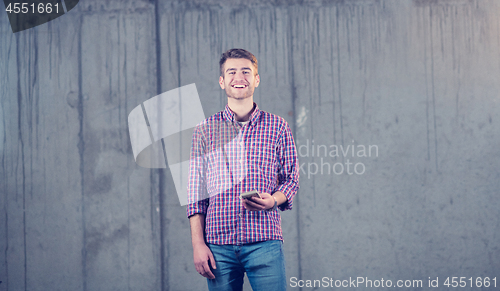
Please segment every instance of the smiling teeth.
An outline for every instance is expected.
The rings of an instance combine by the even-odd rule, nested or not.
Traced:
[[[239,88],[243,88],[246,86],[244,85],[235,85],[232,87]]]

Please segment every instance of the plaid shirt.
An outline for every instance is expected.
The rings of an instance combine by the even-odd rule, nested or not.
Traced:
[[[267,240],[283,240],[281,226],[281,218],[278,211],[246,211],[239,197],[241,193],[257,189],[260,193],[273,193],[277,191],[284,193],[288,201],[278,207],[283,211],[292,208],[293,198],[298,189],[299,172],[296,148],[289,125],[283,118],[260,110],[256,104],[247,124],[241,125],[237,122],[231,109],[226,105],[225,110],[210,117],[198,125],[194,130],[191,149],[188,195],[187,217],[199,213],[205,214],[205,226],[206,242],[219,245],[228,244],[238,245]]]

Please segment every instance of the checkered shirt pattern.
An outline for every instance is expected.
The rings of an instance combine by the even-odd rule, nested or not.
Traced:
[[[247,124],[240,126],[231,110],[226,104],[225,110],[210,117],[198,125],[194,130],[191,147],[188,198],[187,217],[200,213],[205,215],[205,226],[206,242],[220,245],[229,244],[236,245],[269,240],[283,240],[281,225],[281,217],[278,210],[270,211],[246,211],[239,197],[241,193],[257,189],[260,193],[273,193],[277,191],[284,193],[288,201],[278,207],[283,211],[292,208],[294,196],[299,188],[299,173],[297,153],[291,130],[287,122],[281,117],[262,111],[254,104],[255,108]]]

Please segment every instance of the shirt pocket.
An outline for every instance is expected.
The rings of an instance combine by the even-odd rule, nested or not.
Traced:
[[[232,188],[233,185],[231,177],[231,174],[227,165],[227,161],[224,157],[224,153],[222,149],[216,149],[206,155],[206,171],[207,188],[210,196],[221,193],[227,190]]]
[[[272,182],[276,180],[277,170],[277,159],[276,148],[272,144],[260,143],[253,143],[251,148],[249,152],[250,156],[249,160],[250,162],[250,175],[255,175],[259,181],[265,181],[268,187],[272,185]]]

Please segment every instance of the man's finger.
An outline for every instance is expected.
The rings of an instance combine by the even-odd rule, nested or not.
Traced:
[[[245,202],[247,203],[247,205],[251,206],[253,208],[260,210],[264,205],[258,203],[254,201],[249,200]]]
[[[203,265],[204,264],[201,264],[197,267],[197,271],[200,275],[205,276],[204,273],[205,275],[205,271]]]
[[[244,199],[243,203],[244,207],[249,210],[253,210],[255,207],[252,202],[246,201]]]
[[[247,203],[248,204],[244,204],[245,209],[251,211],[260,211],[265,209],[264,206],[253,206]]]
[[[207,278],[212,279],[216,278],[215,277],[211,271],[207,261],[203,265],[203,270],[204,268],[202,275]]]
[[[210,251],[209,255],[210,261],[213,269],[216,269],[216,265],[215,260],[212,253]]]
[[[258,206],[260,205],[260,204],[252,200],[248,199],[249,200],[245,201],[247,204],[248,205],[255,206],[253,207]]]
[[[202,268],[198,267],[200,266],[195,265],[196,272],[197,271],[200,275],[202,272]]]
[[[250,201],[254,203],[259,205],[263,205],[264,207],[265,203],[266,203],[264,198],[251,197],[251,200]]]

